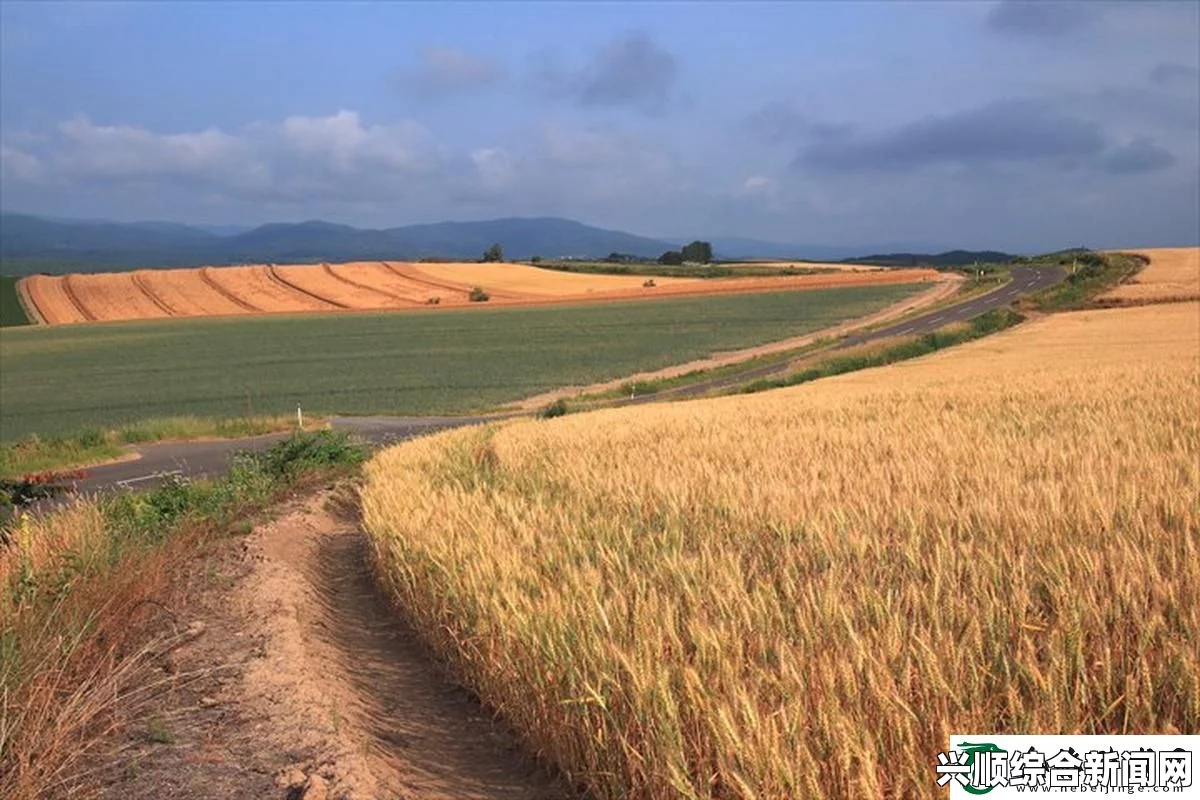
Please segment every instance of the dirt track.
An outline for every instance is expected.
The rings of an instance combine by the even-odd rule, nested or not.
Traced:
[[[209,562],[188,601],[189,623],[205,632],[162,663],[163,674],[177,676],[178,688],[133,714],[79,787],[110,798],[280,798],[322,797],[365,800],[369,798],[490,798],[545,800],[571,797],[571,793],[521,751],[505,728],[460,689],[441,677],[416,638],[374,588],[366,539],[335,492],[325,491],[283,509],[280,516]]]
[[[656,278],[649,283],[644,277],[568,273],[515,264],[422,264],[398,262],[358,262],[346,264],[294,265],[266,265],[44,276],[32,276],[19,282],[20,291],[43,324],[276,313],[378,311],[575,303],[636,299],[813,289],[937,281],[940,273],[926,269],[846,270],[833,272],[772,277],[694,278]],[[470,303],[469,296],[474,287],[482,288],[491,298],[485,303]]]

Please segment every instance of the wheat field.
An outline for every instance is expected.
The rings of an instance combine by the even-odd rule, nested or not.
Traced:
[[[1129,282],[1121,285],[1102,295],[1100,299],[1115,304],[1135,304],[1145,302],[1179,301],[1200,299],[1200,247],[1162,248],[1131,251],[1148,259],[1148,265]]]
[[[1200,720],[1200,303],[1060,314],[924,359],[758,395],[618,410],[456,431],[383,450],[368,466],[362,505],[382,580],[423,636],[475,691],[572,779],[602,798],[834,798],[936,796],[934,761],[953,731],[1032,733],[1196,733]]]

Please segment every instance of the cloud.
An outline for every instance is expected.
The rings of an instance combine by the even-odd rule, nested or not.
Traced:
[[[44,172],[42,163],[37,157],[21,150],[4,145],[0,145],[0,175],[8,176],[10,179],[26,183],[36,183],[42,180]]]
[[[649,114],[661,113],[670,103],[679,70],[675,56],[660,47],[644,33],[635,33],[615,39],[598,49],[584,66],[576,69],[565,67],[553,56],[543,55],[535,67],[535,81],[551,96],[571,99],[584,107],[630,107]]]
[[[1150,71],[1149,76],[1150,81],[1164,87],[1177,88],[1188,88],[1195,92],[1200,90],[1200,72],[1197,68],[1182,64],[1171,62],[1165,62],[1157,65]]]
[[[1073,34],[1091,28],[1097,20],[1098,12],[1094,5],[1077,0],[1000,0],[991,10],[986,19],[988,28],[996,32],[1010,35],[1054,38]]]
[[[427,47],[420,52],[418,68],[404,73],[400,77],[401,83],[414,92],[424,96],[437,96],[483,89],[496,86],[505,80],[505,72],[502,66],[497,62],[448,47]]]
[[[849,136],[816,140],[803,147],[796,160],[797,164],[824,171],[847,172],[913,170],[940,164],[976,165],[1036,161],[1068,164],[1093,157],[1105,149],[1106,141],[1100,126],[1095,122],[1061,113],[1049,102],[1030,100],[1011,100],[997,102],[975,109],[931,117],[905,125],[891,132],[872,136]]]
[[[366,125],[356,112],[344,110],[325,116],[292,116],[276,123],[255,123],[231,134],[213,127],[199,132],[161,133],[130,125],[98,125],[85,115],[59,123],[51,137],[27,137],[36,144],[17,149],[6,143],[2,149],[5,177],[27,183],[50,181],[75,185],[153,184],[186,187],[233,197],[294,199],[327,193],[344,199],[376,198],[395,190],[396,184],[434,175],[446,168],[448,156],[428,131],[414,122]]]
[[[798,111],[791,105],[781,102],[773,102],[765,105],[745,117],[742,126],[769,144],[795,143],[800,140],[812,137],[831,137],[847,135],[850,131],[849,126],[819,121]]]
[[[1147,138],[1139,137],[1125,145],[1117,148],[1107,155],[1103,161],[1103,166],[1106,171],[1113,174],[1127,174],[1153,172],[1173,166],[1176,162],[1175,156],[1164,148]]]
[[[474,149],[470,154],[470,158],[478,174],[480,184],[486,191],[497,192],[510,188],[518,176],[517,167],[513,159],[503,148],[495,147]]]

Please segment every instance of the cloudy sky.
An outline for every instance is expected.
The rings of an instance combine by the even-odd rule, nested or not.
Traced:
[[[0,2],[0,204],[6,210],[70,217],[244,225],[319,218],[372,228],[451,219],[554,215],[653,236],[744,236],[812,244],[910,243],[1030,250],[1080,244],[1095,247],[1198,243],[1200,232],[1200,2],[683,3],[451,3]]]

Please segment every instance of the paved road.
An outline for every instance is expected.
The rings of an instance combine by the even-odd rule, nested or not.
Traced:
[[[286,432],[233,440],[161,443],[133,447],[138,459],[87,468],[87,477],[76,483],[77,492],[89,494],[122,488],[148,488],[160,483],[169,473],[193,477],[215,476],[226,472],[236,452],[263,450],[288,437]],[[361,437],[376,447],[441,430],[469,425],[504,417],[335,417],[330,422],[334,429],[347,431]]]
[[[237,451],[264,449],[288,436],[281,433],[235,440],[151,444],[134,448],[140,457],[133,460],[90,468],[87,477],[77,483],[77,490],[88,494],[117,488],[148,488],[162,481],[165,475],[173,473],[193,477],[214,476],[225,472]],[[1065,277],[1065,272],[1056,268],[1012,267],[1012,281],[1004,286],[966,302],[938,310],[876,330],[851,336],[837,345],[837,349],[892,336],[927,333],[949,323],[968,320],[991,309],[1007,305],[1020,295],[1041,290],[1057,283]],[[378,446],[441,430],[521,415],[520,413],[486,417],[337,417],[331,421],[332,428],[353,433]],[[617,401],[612,405],[627,405],[693,396],[779,374],[788,369],[788,362],[762,366],[717,379],[655,394]]]
[[[1037,268],[1014,266],[1011,271],[1013,280],[1003,286],[965,302],[933,311],[878,329],[848,336],[830,349],[837,350],[890,337],[928,333],[951,323],[966,321],[993,309],[1005,306],[1021,295],[1040,291],[1056,284],[1065,278],[1066,272],[1057,267]],[[741,371],[726,376],[646,395],[614,401],[613,406],[626,406],[664,400],[699,396],[717,390],[724,389],[783,374],[790,369],[790,362],[785,360]]]

